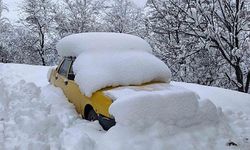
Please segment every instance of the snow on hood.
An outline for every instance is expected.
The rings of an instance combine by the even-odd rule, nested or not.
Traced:
[[[64,56],[77,56],[81,54],[83,52],[113,52],[120,51],[118,52],[131,51],[143,51],[147,52],[152,53],[152,49],[148,43],[144,40],[139,37],[127,34],[121,33],[113,33],[99,32],[95,32],[93,33],[83,33],[75,34],[65,37],[59,41],[56,47],[57,50],[59,55]]]
[[[158,84],[151,84],[144,86],[140,87],[130,86],[117,88],[106,91],[105,90],[105,94],[113,99],[114,101],[111,106],[109,112],[115,117],[117,124],[128,125],[138,125],[149,126],[157,122],[161,122],[168,126],[170,125],[180,127],[189,127],[197,124],[204,123],[216,123],[220,120],[221,112],[210,100],[204,100],[200,102],[198,101],[199,97],[193,92],[186,89],[171,85],[162,83],[162,84],[156,83]]]
[[[83,53],[77,57],[76,61],[74,62],[73,69],[76,75],[75,80],[78,85],[83,93],[87,96],[91,96],[95,92],[103,88],[111,86],[115,87],[121,85],[141,85],[141,84],[153,81],[157,81],[169,83],[171,79],[171,72],[167,65],[153,55],[149,53],[138,51],[120,52],[113,53],[109,52],[105,53],[93,53],[95,52]]]

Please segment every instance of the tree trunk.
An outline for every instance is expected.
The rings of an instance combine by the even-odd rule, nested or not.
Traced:
[[[242,71],[239,65],[235,65],[234,67],[237,81],[239,84],[241,84],[241,85],[237,85],[238,89],[238,91],[242,92],[246,92],[244,90],[243,75]]]
[[[250,84],[250,70],[247,75],[247,78],[245,88],[245,93],[248,93]]]
[[[46,63],[42,53],[41,50],[38,50],[38,53],[40,57],[42,65],[45,66],[46,66]]]
[[[46,66],[45,60],[41,55],[42,65],[45,66]]]

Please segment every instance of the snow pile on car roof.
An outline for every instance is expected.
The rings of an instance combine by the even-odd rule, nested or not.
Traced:
[[[113,87],[121,85],[138,85],[149,82],[154,81],[166,82],[170,82],[171,73],[168,67],[160,60],[151,54],[149,53],[138,51],[133,51],[129,52],[115,52],[111,53],[109,52],[105,53],[89,52],[83,53],[79,56],[77,58],[73,65],[73,69],[76,75],[75,79],[76,83],[80,86],[81,91],[87,96],[91,96],[94,92],[106,87],[113,86]]]
[[[186,89],[175,86],[168,84],[160,83],[148,85],[140,87],[133,86],[121,87],[105,91],[105,94],[110,97],[114,100],[110,108],[110,112],[115,118],[117,123],[128,126],[132,124],[136,125],[149,126],[156,122],[160,122],[168,126],[174,126],[179,128],[188,127],[202,123],[210,124],[213,123],[217,123],[222,113],[211,101],[207,100],[199,102],[199,97],[193,92]]]
[[[60,56],[77,56],[73,66],[73,70],[75,74],[75,80],[84,94],[90,97],[95,92],[103,88],[112,86],[113,87],[121,85],[139,85],[145,83],[154,81],[165,82],[170,82],[171,78],[171,72],[167,65],[152,54],[152,49],[147,42],[139,37],[127,34],[119,33],[113,33],[98,32],[94,33],[83,33],[71,35],[64,38],[58,42],[57,49]]]
[[[121,51],[119,52],[128,51],[141,51],[152,52],[152,50],[149,44],[145,41],[139,37],[127,34],[119,33],[94,32],[96,33],[83,33],[75,34],[65,37],[59,41],[56,47],[57,50],[59,55],[64,56],[77,56],[81,54],[83,52],[96,52]]]

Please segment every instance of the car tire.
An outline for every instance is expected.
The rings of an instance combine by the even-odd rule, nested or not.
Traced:
[[[96,112],[92,109],[91,109],[88,114],[86,119],[90,121],[93,121],[98,120],[98,116]]]

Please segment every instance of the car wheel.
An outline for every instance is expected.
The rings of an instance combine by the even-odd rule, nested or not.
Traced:
[[[90,121],[93,121],[98,120],[98,116],[94,110],[92,109],[91,109],[88,114],[86,119]]]

